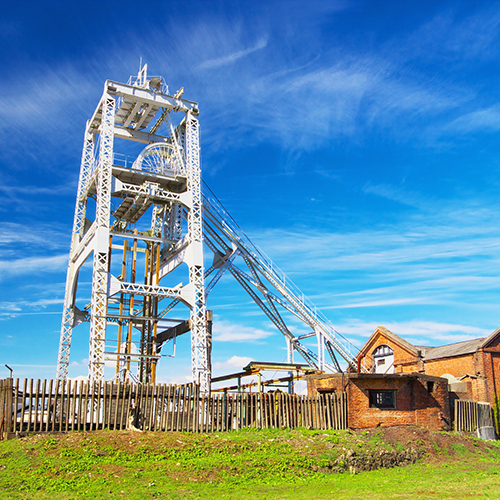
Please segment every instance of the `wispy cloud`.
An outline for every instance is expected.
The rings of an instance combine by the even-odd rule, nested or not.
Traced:
[[[463,14],[458,6],[441,11],[430,20],[425,22],[404,38],[397,41],[391,40],[387,45],[387,49],[411,59],[422,57],[427,61],[435,59],[440,60],[446,60],[448,64],[468,58],[473,58],[477,60],[486,60],[494,58],[498,55],[498,47],[500,15],[496,4],[485,5],[472,14]]]
[[[0,191],[6,195],[13,197],[16,195],[20,195],[24,197],[29,196],[36,196],[40,195],[57,196],[72,194],[76,193],[76,185],[72,182],[59,186],[44,186],[40,185],[36,186],[14,186],[4,185],[0,186]]]
[[[37,69],[33,68],[33,73],[28,77],[19,81],[17,85],[11,85],[12,82],[5,80],[2,84],[2,90],[0,114],[1,122],[0,128],[25,125],[30,128],[36,123],[39,128],[44,124],[49,125],[53,120],[57,120],[66,114],[67,119],[78,110],[85,100],[99,94],[102,87],[93,87],[87,84],[82,84],[82,71],[86,71],[70,63],[56,67],[41,64]]]
[[[424,202],[428,203],[428,200],[418,193],[410,192],[400,186],[396,186],[384,184],[373,184],[372,182],[368,182],[363,186],[362,191],[367,194],[373,194],[408,206],[419,207]]]
[[[69,239],[70,236],[65,228],[59,227],[59,223],[47,224],[49,223],[27,224],[23,224],[11,222],[0,222],[0,246],[6,246],[14,244],[17,246],[24,245],[32,247],[38,245],[43,248],[47,248],[54,249],[68,247]]]
[[[316,282],[310,297],[320,308],[333,310],[395,306],[420,306],[432,304],[475,302],[478,292],[483,298],[483,307],[487,307],[486,294],[500,290],[495,270],[500,264],[500,237],[494,223],[496,210],[478,210],[473,206],[443,207],[433,213],[425,211],[409,215],[395,227],[382,224],[349,232],[341,231],[337,232],[300,228],[295,231],[278,229],[261,233],[256,241],[298,285]]]
[[[201,69],[212,69],[219,68],[226,65],[231,64],[258,50],[265,48],[267,45],[267,39],[262,39],[257,42],[255,46],[243,50],[239,50],[225,56],[214,59],[208,60],[200,64],[199,67]]]
[[[421,303],[426,302],[421,298],[409,298],[379,300],[375,301],[354,302],[337,305],[326,306],[322,307],[323,310],[336,309],[344,309],[361,308],[370,307],[393,306],[404,306],[410,304]]]
[[[264,330],[250,326],[236,324],[225,321],[217,321],[217,327],[214,333],[214,341],[231,342],[259,342],[271,336],[276,334],[276,330],[272,326],[268,330]]]
[[[500,128],[500,105],[495,105],[495,106],[485,109],[476,110],[462,115],[441,128],[441,133],[457,133],[464,134],[474,132],[497,132]]]
[[[393,57],[391,51],[382,52],[378,50],[350,51],[334,38],[326,47],[321,41],[321,19],[347,7],[348,2],[336,2],[331,9],[315,7],[288,9],[286,14],[273,5],[265,15],[281,16],[280,28],[267,17],[267,22],[257,22],[252,29],[243,29],[244,22],[228,22],[222,16],[193,21],[190,31],[172,25],[168,48],[163,42],[164,32],[154,32],[155,46],[160,48],[153,58],[161,61],[163,55],[177,54],[178,61],[192,61],[196,71],[182,64],[171,67],[172,80],[182,79],[189,82],[189,88],[202,105],[205,123],[204,136],[211,151],[226,149],[230,143],[232,149],[255,140],[277,143],[291,151],[306,151],[348,136],[362,142],[365,133],[384,126],[385,131],[401,138],[410,130],[422,134],[421,122],[456,108],[470,97],[463,87],[446,80],[438,82],[407,67],[408,62]],[[294,26],[295,32],[292,38],[286,29],[287,22]],[[287,50],[282,49],[285,39]],[[311,12],[323,11],[315,16]],[[410,47],[411,41],[403,41]],[[219,133],[222,126],[224,134]]]
[[[458,324],[418,320],[398,322],[389,321],[382,324],[378,324],[374,322],[365,322],[361,320],[353,320],[338,325],[338,329],[344,334],[350,337],[353,336],[367,338],[373,333],[378,326],[383,326],[398,335],[417,345],[440,345],[468,340],[476,338],[481,338],[489,336],[493,331],[475,326]]]
[[[46,298],[44,299],[37,299],[30,301],[25,300],[16,302],[0,302],[0,311],[9,311],[16,312],[21,311],[23,307],[29,306],[31,308],[44,308],[51,305],[63,303],[63,298]]]
[[[7,320],[19,317],[26,316],[60,315],[61,315],[61,305],[63,302],[63,290],[62,286],[59,292],[60,298],[38,298],[33,297],[33,300],[30,300],[25,297],[21,300],[15,301],[6,301],[0,302],[0,320]],[[44,310],[56,305],[59,306],[56,311]]]
[[[75,171],[68,176],[75,180],[63,186],[37,186],[17,186],[6,184],[0,187],[0,211],[11,213],[15,212],[32,217],[33,214],[50,216],[55,204],[65,204],[69,194],[76,195],[76,184],[77,172],[75,167]],[[72,203],[65,206],[70,206],[74,203]]]
[[[363,134],[376,124],[401,137],[409,129],[421,131],[420,121],[457,107],[471,97],[459,86],[445,80],[437,82],[406,68],[408,61],[393,57],[394,50],[351,52],[333,40],[326,50],[317,35],[322,26],[322,19],[348,7],[349,2],[329,2],[329,6],[292,7],[288,1],[286,10],[278,6],[267,7],[265,13],[250,30],[242,17],[230,22],[222,16],[211,15],[190,20],[189,28],[170,25],[167,38],[165,29],[151,30],[149,41],[154,50],[147,50],[150,67],[165,68],[167,79],[172,85],[185,85],[188,97],[201,102],[205,121],[209,125],[204,132],[211,149],[227,147],[227,132],[231,137],[232,148],[237,145],[234,141],[248,142],[248,134],[257,135],[256,139],[277,142],[291,150],[306,150],[339,138]],[[24,78],[21,86],[4,86],[0,100],[0,117],[20,132],[64,119],[68,123],[68,109],[83,121],[82,108],[95,106],[100,92],[100,74],[90,60],[83,62],[83,67],[66,63],[58,67],[40,67],[32,78]],[[483,47],[494,42],[491,38],[497,24],[486,12],[481,19],[464,21],[463,30],[456,27],[453,34],[476,33],[482,19],[486,20],[489,35],[482,38],[478,46]],[[128,65],[135,68],[130,55],[130,61],[123,57],[121,45],[110,46],[105,67],[115,74],[121,74]],[[394,44],[414,55],[420,49],[414,39],[395,38]],[[290,37],[285,26],[296,28],[301,25],[300,32]],[[450,31],[456,23],[441,21]],[[435,29],[422,27],[429,38]],[[216,131],[225,128],[224,140]],[[281,18],[280,28],[273,22],[274,18]],[[133,43],[142,47],[142,40],[136,39]],[[289,50],[284,50],[282,43],[285,39]],[[289,57],[296,50],[301,57]],[[75,102],[77,95],[79,106],[69,106]],[[89,79],[96,82],[97,87],[89,84]]]
[[[33,257],[8,260],[0,260],[0,279],[5,279],[9,277],[25,275],[35,275],[63,271],[67,264],[68,260],[68,253],[58,255]]]

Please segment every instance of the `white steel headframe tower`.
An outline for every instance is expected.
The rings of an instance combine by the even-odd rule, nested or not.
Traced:
[[[86,125],[66,285],[57,370],[57,379],[67,379],[73,327],[83,322],[90,321],[89,378],[96,381],[103,378],[105,360],[115,360],[117,373],[129,376],[131,362],[137,361],[139,365],[138,376],[142,382],[154,382],[159,350],[156,339],[163,317],[180,302],[190,308],[193,378],[206,393],[210,387],[210,335],[206,318],[203,258],[203,234],[198,109],[197,103],[182,99],[182,89],[173,96],[168,95],[168,89],[160,77],[148,77],[145,65],[136,78],[130,79],[128,85],[106,80],[103,95],[92,117]],[[92,256],[92,283],[90,304],[81,310],[76,307],[78,278],[82,265]],[[115,138],[145,144],[145,149],[132,161],[114,151]],[[188,285],[162,286],[159,282],[182,264],[187,264],[189,277]]]

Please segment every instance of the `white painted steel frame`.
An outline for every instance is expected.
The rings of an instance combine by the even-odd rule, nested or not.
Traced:
[[[108,300],[116,294],[136,296],[173,299],[173,304],[184,302],[191,309],[193,379],[200,383],[203,391],[208,392],[210,388],[210,342],[206,319],[203,256],[203,240],[199,135],[198,109],[196,103],[165,95],[149,89],[107,81],[103,96],[91,119],[87,123],[79,180],[61,331],[57,371],[57,378],[65,380],[68,375],[72,330],[75,325],[75,310],[79,313],[77,317],[90,320],[89,359],[89,378],[96,381],[103,379],[106,327],[116,319],[108,311]],[[157,279],[152,283],[127,283],[110,275],[110,254],[115,245],[109,244],[112,236],[166,244],[167,257],[158,271],[159,280],[185,261],[189,270],[189,285],[171,288],[159,286]],[[176,176],[184,176],[187,187],[186,192],[172,192],[159,182],[146,181],[141,185],[122,181],[113,175],[113,146],[115,137],[149,144],[137,159],[132,168],[163,175],[164,167]],[[125,204],[121,215],[136,217],[129,209],[138,204],[146,208],[153,204],[150,236],[120,231],[121,227],[111,228],[111,194],[125,198],[130,197],[132,205]],[[75,294],[79,268],[93,252],[92,290],[90,314],[81,314],[75,307]],[[96,204],[96,219],[84,233],[86,206],[90,193],[94,193]],[[177,129],[173,128],[169,113],[179,111],[187,115]],[[157,132],[162,123],[167,125],[171,137],[159,136]],[[161,115],[149,132],[144,129],[160,110]],[[183,218],[187,213],[187,235],[183,236]],[[93,160],[97,143],[99,154],[98,161]],[[137,218],[143,214],[138,210]]]
[[[75,262],[71,257],[68,266],[61,330],[56,377],[63,380],[67,379],[71,345],[73,324],[74,320],[73,308],[76,276],[75,275]],[[89,132],[89,122],[87,122],[84,141],[78,187],[71,243],[70,256],[73,255],[80,242],[82,235],[85,218],[87,197],[83,193],[85,187],[91,174],[93,163],[93,153],[95,136]]]
[[[233,260],[228,264],[227,269],[239,282],[282,333],[285,337],[307,362],[320,370],[337,371],[334,366],[325,360],[325,343],[328,342],[352,368],[356,369],[356,355],[358,350],[346,339],[341,336],[306,298],[287,276],[259,249],[253,244],[238,226],[217,199],[206,192],[203,199],[204,220],[207,244],[215,254],[238,250],[250,271],[250,274],[239,268]],[[275,307],[273,303],[279,304],[309,326],[317,337],[317,353],[303,346],[287,327]]]
[[[82,158],[69,261],[58,358],[57,379],[67,379],[72,331],[76,322],[74,304],[78,269],[93,252],[92,290],[90,314],[90,321],[89,376],[91,380],[102,380],[103,374],[107,324],[116,320],[115,315],[108,313],[108,300],[116,294],[172,299],[169,305],[156,315],[159,320],[181,301],[190,308],[192,365],[193,380],[199,383],[203,392],[209,392],[211,380],[211,341],[206,318],[206,297],[226,270],[230,272],[283,334],[286,340],[288,361],[293,360],[293,350],[299,352],[310,365],[323,370],[336,370],[325,358],[325,344],[329,351],[333,348],[353,367],[356,360],[349,342],[341,337],[293,284],[246,236],[216,199],[202,194],[201,180],[198,109],[196,103],[165,95],[144,88],[107,81],[104,94],[91,120],[87,122]],[[112,236],[163,244],[167,254],[153,283],[130,283],[110,275],[110,240]],[[140,184],[121,180],[113,175],[113,151],[114,137],[148,144],[131,168],[163,175],[165,169],[186,180],[186,192],[173,192],[158,182],[147,180]],[[151,233],[147,235],[121,231],[110,225],[112,190],[115,195],[131,201],[122,204],[122,216],[139,217],[152,204]],[[317,339],[317,353],[301,344],[300,339],[291,333],[277,309],[278,304],[310,326]],[[182,263],[188,264],[189,284],[172,288],[160,286],[159,281]],[[203,254],[204,241],[219,261],[208,270],[207,274],[218,271],[206,288]],[[84,230],[87,200],[91,192],[96,194],[96,219],[85,234]],[[185,113],[185,117],[174,131],[169,113],[177,111]],[[162,114],[149,132],[141,129],[151,122],[157,111]],[[168,128],[170,136],[165,138],[157,133],[161,123]],[[248,273],[236,265],[237,256],[245,262]],[[183,235],[183,218],[187,218],[187,234]],[[97,164],[93,158],[97,145],[99,153]],[[128,107],[125,113],[120,106],[124,101]],[[136,216],[129,211],[137,205]]]
[[[90,324],[89,359],[89,380],[102,380],[104,373],[104,356],[107,320],[109,257],[109,245],[111,189],[113,153],[113,144],[114,138],[113,133],[115,102],[111,96],[105,93],[102,102],[102,118],[100,132],[99,162],[97,166],[96,219],[97,228],[94,247],[91,303]]]

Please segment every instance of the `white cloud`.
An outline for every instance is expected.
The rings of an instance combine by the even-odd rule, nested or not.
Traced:
[[[251,359],[253,358],[235,355],[225,361],[221,362],[217,362],[213,363],[213,369],[219,372],[223,372],[233,370],[240,371],[253,360]]]
[[[493,132],[500,130],[500,106],[496,105],[489,108],[476,110],[462,115],[455,119],[445,126],[441,128],[441,132],[448,133],[461,133],[482,132],[486,131]]]
[[[338,305],[326,306],[322,307],[323,310],[336,309],[346,309],[364,307],[378,307],[391,305],[392,306],[401,306],[410,304],[421,303],[424,301],[420,298],[402,298],[400,299],[390,299],[374,301],[358,302],[344,304]]]
[[[164,383],[165,384],[171,384],[182,385],[190,383],[192,383],[192,376],[190,373],[189,375],[185,374],[187,375],[182,375],[168,376],[168,375],[160,377],[157,379],[157,383],[160,384]]]
[[[0,319],[4,320],[22,316],[55,315],[61,315],[63,310],[57,307],[58,311],[44,311],[45,308],[52,305],[59,305],[64,302],[62,297],[60,298],[47,298],[28,300],[25,299],[14,302],[4,301],[0,303]],[[62,294],[64,289],[62,287],[60,296]]]
[[[260,39],[254,47],[251,47],[247,49],[241,50],[236,51],[228,55],[214,59],[207,60],[199,65],[199,69],[212,69],[221,67],[232,63],[258,50],[265,48],[267,45],[267,39]]]
[[[67,265],[68,261],[68,254],[59,254],[61,255],[30,257],[0,261],[0,279],[5,279],[8,277],[18,276],[30,274],[31,275],[63,271]]]
[[[487,329],[474,326],[458,324],[437,322],[422,320],[404,321],[398,322],[390,321],[378,323],[372,322],[365,322],[361,320],[351,320],[349,322],[337,325],[337,329],[344,335],[348,337],[353,336],[358,336],[368,338],[375,330],[379,326],[383,326],[398,335],[417,345],[440,345],[489,336],[493,332]]]
[[[214,327],[214,336],[213,334],[214,341],[227,342],[257,342],[267,338],[275,334],[276,330],[272,327],[268,330],[264,330],[250,326],[245,326],[228,322],[229,321],[217,321]]]
[[[0,246],[13,245],[28,245],[32,249],[36,244],[49,249],[59,248],[69,248],[70,234],[62,228],[58,228],[59,223],[49,224],[22,224],[4,221],[0,223]]]

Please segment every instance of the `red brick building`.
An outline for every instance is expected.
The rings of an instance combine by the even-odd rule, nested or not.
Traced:
[[[434,430],[447,430],[451,429],[448,383],[446,379],[414,373],[373,374],[356,373],[310,375],[306,377],[308,384],[308,393],[312,396],[324,393],[347,392],[348,420],[350,428],[361,428],[381,426],[406,425],[417,425]]]
[[[362,348],[358,356],[358,364],[370,372],[379,374],[418,373],[447,379],[449,383],[449,388],[455,397],[466,398],[495,404],[495,397],[499,395],[500,375],[500,328],[494,331],[489,337],[471,340],[437,347],[415,346],[383,327],[378,327]]]

